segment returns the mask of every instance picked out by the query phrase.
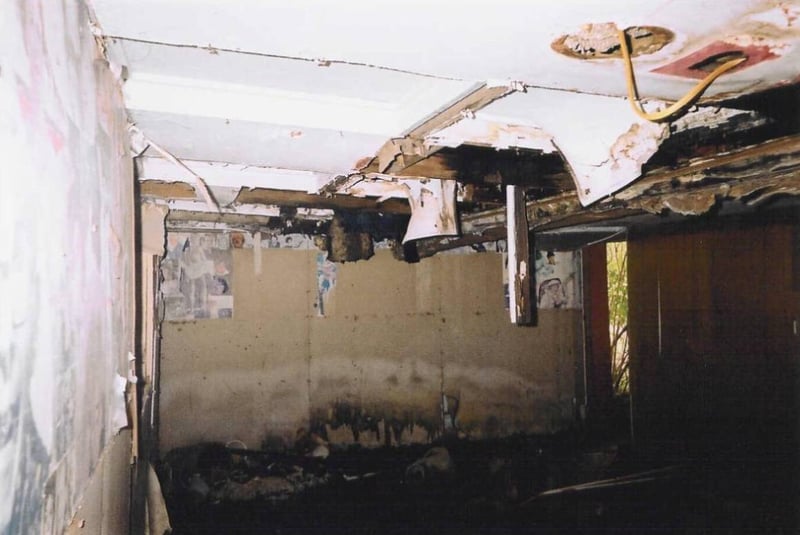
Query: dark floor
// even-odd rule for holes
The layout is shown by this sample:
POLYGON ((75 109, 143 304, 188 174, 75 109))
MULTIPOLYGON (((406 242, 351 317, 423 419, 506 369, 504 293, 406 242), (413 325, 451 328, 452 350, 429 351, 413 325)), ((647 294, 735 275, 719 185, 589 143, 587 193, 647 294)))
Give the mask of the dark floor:
POLYGON ((570 435, 554 437, 514 437, 503 440, 474 442, 452 441, 445 444, 452 465, 428 466, 421 473, 406 469, 431 447, 333 450, 327 459, 312 459, 301 455, 234 452, 215 445, 204 445, 169 454, 161 471, 174 534, 476 534, 536 533, 715 534, 797 534, 798 507, 793 462, 766 453, 690 459, 645 455, 623 443, 588 444, 570 435), (583 482, 609 479, 607 484, 553 492, 583 482), (264 484, 256 497, 230 489, 250 489, 255 482, 264 484))

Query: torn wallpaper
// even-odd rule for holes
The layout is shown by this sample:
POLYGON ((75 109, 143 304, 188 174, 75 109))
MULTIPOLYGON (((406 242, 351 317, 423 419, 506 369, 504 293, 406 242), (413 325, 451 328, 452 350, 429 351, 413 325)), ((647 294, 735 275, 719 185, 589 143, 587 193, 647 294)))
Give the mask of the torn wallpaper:
POLYGON ((317 299, 315 303, 318 315, 322 318, 325 314, 325 306, 328 294, 335 284, 337 276, 337 268, 336 264, 328 260, 326 252, 318 252, 316 262, 317 269, 316 273, 317 277, 317 299))
POLYGON ((229 234, 183 233, 170 233, 167 238, 167 254, 161 265, 163 280, 161 285, 165 308, 165 319, 169 321, 180 321, 202 319, 219 319, 232 318, 233 314, 233 266, 229 234))
MULTIPOLYGON (((538 309, 578 309, 582 307, 581 283, 580 279, 581 267, 581 251, 548 251, 536 250, 534 254, 535 262, 535 296, 538 309)), ((509 295, 509 287, 507 267, 507 253, 503 252, 503 275, 504 297, 507 310, 508 309, 509 295)))
POLYGON ((541 309, 558 309, 562 308, 577 309, 581 308, 581 285, 580 281, 581 265, 581 256, 580 251, 545 251, 535 250, 536 292, 537 306, 541 309))

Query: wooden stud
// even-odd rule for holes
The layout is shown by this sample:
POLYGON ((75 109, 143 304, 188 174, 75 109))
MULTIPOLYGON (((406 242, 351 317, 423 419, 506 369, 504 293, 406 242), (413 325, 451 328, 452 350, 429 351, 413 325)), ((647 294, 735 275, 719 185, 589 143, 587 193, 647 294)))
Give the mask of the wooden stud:
POLYGON ((524 190, 517 186, 506 186, 507 204, 507 234, 509 297, 509 309, 511 322, 517 325, 535 325, 535 306, 532 299, 531 287, 536 285, 532 282, 535 276, 533 263, 531 261, 531 244, 529 238, 529 228, 526 210, 524 190))

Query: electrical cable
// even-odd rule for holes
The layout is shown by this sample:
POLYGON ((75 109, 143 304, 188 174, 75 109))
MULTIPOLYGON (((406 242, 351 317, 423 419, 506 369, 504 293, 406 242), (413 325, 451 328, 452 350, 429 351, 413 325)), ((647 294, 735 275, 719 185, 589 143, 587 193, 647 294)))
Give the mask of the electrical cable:
POLYGON ((629 100, 634 111, 637 115, 651 122, 657 122, 668 121, 681 112, 690 105, 720 76, 746 61, 748 56, 740 57, 728 61, 717 67, 680 99, 665 109, 649 113, 644 110, 638 96, 632 62, 625 31, 617 29, 623 59, 626 69, 626 81, 629 100))

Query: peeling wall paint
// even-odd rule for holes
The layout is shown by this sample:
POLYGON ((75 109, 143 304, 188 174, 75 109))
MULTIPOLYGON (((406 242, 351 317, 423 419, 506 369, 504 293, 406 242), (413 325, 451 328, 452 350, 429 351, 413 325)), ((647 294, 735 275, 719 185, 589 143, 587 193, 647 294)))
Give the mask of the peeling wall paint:
POLYGON ((523 124, 534 125, 548 134, 564 159, 573 178, 581 204, 588 205, 631 183, 641 175, 642 167, 656 152, 659 146, 669 135, 669 126, 653 123, 636 116, 625 99, 532 88, 525 93, 514 93, 490 104, 479 113, 489 116, 516 117, 523 124))
MULTIPOLYGON (((118 429, 112 408, 123 403, 114 378, 128 375, 127 357, 133 346, 133 178, 127 143, 126 122, 120 91, 89 30, 87 6, 77 0, 53 4, 39 0, 4 2, 0 24, 0 157, 3 166, 0 199, 0 289, 4 305, 0 306, 0 481, 0 532, 7 534, 30 533, 61 533, 88 484, 103 451, 118 429)), ((123 501, 123 491, 111 494, 123 501)))
POLYGON ((580 310, 543 310, 538 327, 523 329, 510 324, 503 303, 500 253, 438 255, 413 265, 397 261, 388 250, 379 249, 371 260, 336 265, 335 288, 328 290, 323 318, 314 306, 319 289, 319 251, 263 250, 262 275, 254 275, 252 249, 233 249, 237 314, 231 321, 171 323, 163 325, 160 451, 203 441, 242 441, 250 448, 291 448, 300 428, 321 435, 337 445, 358 443, 367 446, 430 441, 444 432, 446 420, 450 422, 448 430, 470 438, 504 436, 519 432, 550 432, 572 424, 575 375, 581 352, 580 310))

